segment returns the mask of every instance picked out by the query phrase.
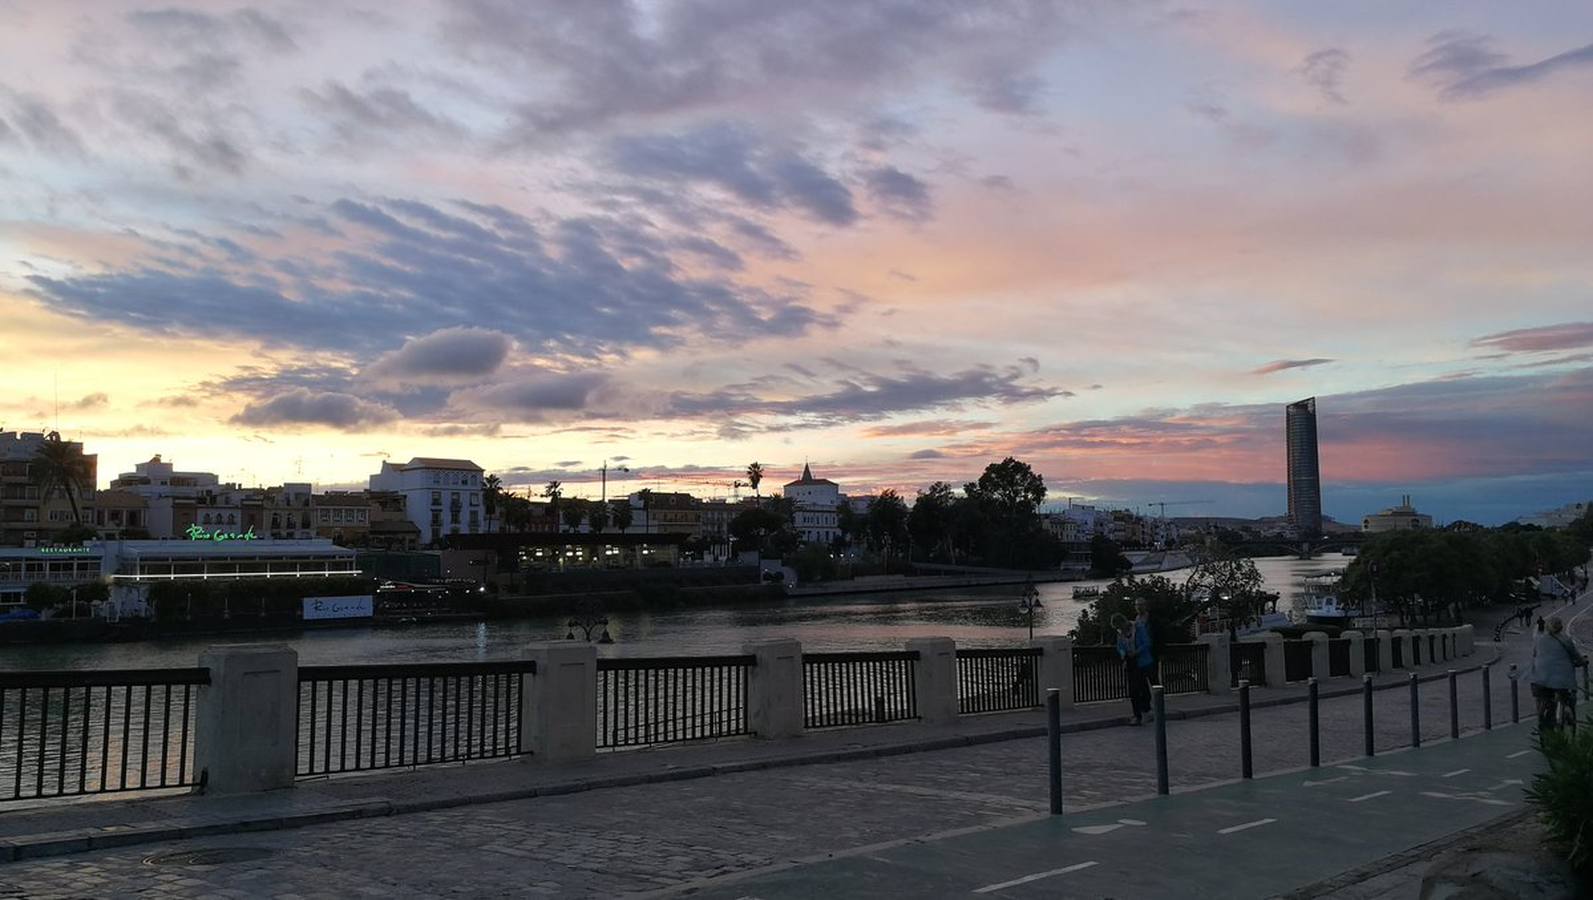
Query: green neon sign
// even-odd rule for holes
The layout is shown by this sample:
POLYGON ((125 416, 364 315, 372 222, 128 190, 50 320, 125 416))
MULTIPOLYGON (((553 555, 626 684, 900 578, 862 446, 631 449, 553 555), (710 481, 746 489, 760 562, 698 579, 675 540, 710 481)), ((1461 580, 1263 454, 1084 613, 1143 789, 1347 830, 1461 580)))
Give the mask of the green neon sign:
POLYGON ((234 532, 210 531, 196 524, 188 527, 186 531, 187 537, 193 541, 223 542, 234 541, 251 541, 257 539, 252 525, 243 533, 234 532))
POLYGON ((81 545, 75 546, 66 546, 56 545, 36 548, 40 553, 51 554, 72 554, 89 552, 89 548, 81 545))

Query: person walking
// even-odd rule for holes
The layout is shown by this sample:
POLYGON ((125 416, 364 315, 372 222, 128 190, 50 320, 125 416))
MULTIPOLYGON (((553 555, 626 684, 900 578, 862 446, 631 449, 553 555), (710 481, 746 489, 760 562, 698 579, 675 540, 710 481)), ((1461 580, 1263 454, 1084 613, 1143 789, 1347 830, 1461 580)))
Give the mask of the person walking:
POLYGON ((1117 634, 1116 647, 1121 660, 1133 716, 1132 725, 1141 725, 1145 715, 1150 711, 1150 696, 1149 683, 1145 676, 1145 666, 1151 658, 1148 642, 1141 642, 1136 624, 1119 615, 1114 617, 1117 634))
POLYGON ((1547 620, 1534 642, 1534 656, 1529 682, 1537 705, 1540 734, 1558 728, 1561 705, 1571 712, 1571 728, 1575 729, 1575 669, 1588 664, 1585 656, 1578 651, 1570 637, 1564 633, 1564 623, 1557 615, 1547 620))

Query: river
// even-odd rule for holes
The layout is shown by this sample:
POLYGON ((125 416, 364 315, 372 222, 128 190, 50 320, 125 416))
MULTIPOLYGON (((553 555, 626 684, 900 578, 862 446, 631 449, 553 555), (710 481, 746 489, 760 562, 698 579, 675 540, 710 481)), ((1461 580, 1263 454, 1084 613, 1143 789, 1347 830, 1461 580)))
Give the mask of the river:
MULTIPOLYGON (((609 617, 614 644, 598 647, 603 656, 698 655, 737 653, 746 641, 792 637, 814 651, 898 650, 911 637, 944 636, 970 647, 1015 646, 1028 638, 1028 618, 1017 609, 1018 587, 1004 587, 854 595, 829 598, 805 598, 729 608, 696 608, 615 613, 609 617)), ((91 643, 0 647, 0 668, 20 670, 192 666, 203 649, 219 644, 259 642, 285 643, 297 650, 304 665, 333 664, 468 661, 513 658, 524 643, 564 638, 566 616, 509 621, 428 623, 403 626, 357 627, 178 638, 129 643, 91 643)), ((1280 610, 1293 606, 1302 576, 1343 568, 1349 559, 1331 554, 1314 560, 1267 558, 1255 560, 1269 590, 1281 593, 1280 610)), ((1066 635, 1085 604, 1071 600, 1074 587, 1106 585, 1104 581, 1039 584, 1043 608, 1034 615, 1035 635, 1066 635)), ((1184 572, 1171 572, 1168 577, 1180 579, 1184 572)))

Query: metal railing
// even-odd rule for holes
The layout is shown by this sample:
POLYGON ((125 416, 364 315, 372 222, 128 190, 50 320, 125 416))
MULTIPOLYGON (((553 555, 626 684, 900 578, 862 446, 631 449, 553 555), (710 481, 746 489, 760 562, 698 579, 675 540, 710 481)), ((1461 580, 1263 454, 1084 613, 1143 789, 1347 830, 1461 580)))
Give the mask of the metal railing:
POLYGON ((1196 643, 1167 645, 1163 649, 1159 665, 1160 682, 1168 694, 1196 693, 1205 692, 1209 684, 1209 645, 1196 643))
MULTIPOLYGON (((1113 646, 1074 646, 1074 702, 1092 702, 1127 699, 1128 693, 1123 661, 1113 646)), ((1157 662, 1157 681, 1162 683, 1168 694, 1206 692, 1209 681, 1209 648, 1203 644, 1169 644, 1161 649, 1161 655, 1157 662)))
POLYGON ((16 672, 0 674, 0 801, 192 786, 203 782, 192 760, 197 717, 197 686, 209 684, 209 670, 204 668, 16 672))
POLYGON ((597 663, 597 748, 607 749, 716 738, 750 734, 748 703, 749 681, 756 658, 750 655, 743 656, 599 659, 597 663))
POLYGON ((1404 641, 1410 648, 1410 655, 1407 667, 1414 668, 1421 666, 1424 658, 1431 658, 1424 651, 1423 645, 1424 641, 1420 635, 1413 635, 1404 641))
POLYGON ((1346 638, 1330 639, 1328 645, 1329 676, 1347 676, 1351 674, 1350 640, 1346 638))
POLYGON ((1297 639, 1284 641, 1285 680, 1289 682, 1303 681, 1313 675, 1312 641, 1297 639))
POLYGON ((1375 637, 1363 638, 1363 647, 1364 671, 1369 673, 1378 672, 1381 666, 1380 657, 1380 639, 1375 637))
POLYGON ((1391 664, 1392 668, 1406 668, 1404 646, 1408 641, 1391 639, 1391 664))
POLYGON ((1028 709, 1040 706, 1039 667, 1042 648, 975 649, 956 649, 958 713, 979 713, 1028 709))
POLYGON ((1266 645, 1256 641, 1237 641, 1230 644, 1230 658, 1231 686, 1237 687, 1240 680, 1247 679, 1252 685, 1266 685, 1266 645))
POLYGON ((918 651, 855 653, 805 653, 802 658, 803 714, 805 728, 817 728, 891 722, 918 718, 915 679, 918 651))
POLYGON ((513 756, 522 752, 520 718, 525 676, 535 673, 533 661, 299 667, 296 775, 308 776, 513 756))

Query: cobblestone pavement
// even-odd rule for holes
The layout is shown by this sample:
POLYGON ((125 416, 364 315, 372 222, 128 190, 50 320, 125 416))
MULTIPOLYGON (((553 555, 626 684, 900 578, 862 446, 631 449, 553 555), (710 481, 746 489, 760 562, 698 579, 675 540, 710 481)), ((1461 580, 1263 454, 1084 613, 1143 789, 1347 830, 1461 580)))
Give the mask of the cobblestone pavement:
MULTIPOLYGON (((605 896, 652 889, 921 835, 1043 814, 1046 798, 1043 738, 861 761, 771 770, 252 834, 236 834, 0 865, 0 897, 298 897, 605 896), (271 852, 263 858, 211 865, 173 866, 145 862, 163 854, 207 848, 257 848, 271 852)), ((1146 796, 1155 790, 1154 729, 1120 727, 1064 736, 1065 798, 1073 809, 1146 796)), ((1231 714, 1169 723, 1170 775, 1175 791, 1238 777, 1237 717, 1231 714)), ((1257 773, 1303 767, 1308 763, 1305 705, 1256 710, 1252 719, 1257 773)), ((1322 760, 1350 760, 1362 754, 1362 708, 1359 696, 1322 701, 1322 760)), ((1375 729, 1380 753, 1409 743, 1408 693, 1399 689, 1375 694, 1375 729)), ((1448 686, 1440 682, 1421 685, 1421 729, 1426 742, 1448 737, 1448 686)), ((1481 677, 1472 673, 1458 685, 1463 730, 1482 727, 1481 677)), ((1500 669, 1493 680, 1494 722, 1508 722, 1510 685, 1500 669)), ((1517 636, 1510 651, 1519 657, 1522 642, 1517 636)), ((1522 689, 1523 716, 1531 704, 1522 689)))

